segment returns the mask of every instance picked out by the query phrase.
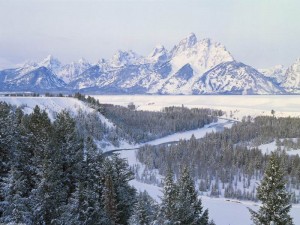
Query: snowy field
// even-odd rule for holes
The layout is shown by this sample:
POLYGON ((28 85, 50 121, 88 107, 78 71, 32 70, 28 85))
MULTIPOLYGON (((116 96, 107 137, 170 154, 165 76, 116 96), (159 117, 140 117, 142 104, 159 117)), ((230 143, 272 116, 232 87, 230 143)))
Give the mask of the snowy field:
MULTIPOLYGON (((259 145, 258 147, 262 152, 264 154, 269 154, 277 149, 279 147, 276 145, 276 141, 273 141, 273 142, 266 144, 259 145)), ((284 149, 288 155, 297 155, 297 153, 300 157, 300 149, 291 149, 283 148, 282 146, 280 147, 283 151, 284 149)), ((283 140, 282 138, 281 140, 283 140)))
POLYGON ((158 111, 167 106, 181 106, 183 105, 190 108, 197 107, 220 109, 226 112, 226 117, 229 118, 235 118, 241 120, 244 116, 271 115, 271 109, 275 110, 275 116, 300 116, 300 96, 292 95, 251 95, 244 96, 236 95, 238 96, 218 95, 193 95, 189 96, 185 95, 172 96, 160 95, 94 95, 94 97, 102 103, 109 103, 117 105, 127 106, 129 102, 133 102, 139 110, 151 110, 158 111))

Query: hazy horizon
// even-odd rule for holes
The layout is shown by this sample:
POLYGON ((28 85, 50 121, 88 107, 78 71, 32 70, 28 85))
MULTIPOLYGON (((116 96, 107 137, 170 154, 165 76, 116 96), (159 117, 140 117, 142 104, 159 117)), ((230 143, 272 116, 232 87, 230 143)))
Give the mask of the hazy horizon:
POLYGON ((49 54, 53 55, 64 63, 75 61, 82 57, 94 63, 102 58, 109 59, 118 50, 132 50, 143 56, 147 56, 157 44, 162 44, 169 50, 183 38, 193 31, 198 39, 209 38, 224 45, 233 56, 237 60, 257 68, 271 67, 277 64, 288 66, 300 57, 300 27, 298 23, 300 16, 297 11, 300 7, 300 3, 295 0, 287 1, 279 0, 270 2, 265 0, 241 1, 234 0, 202 1, 139 0, 89 0, 83 1, 59 0, 29 0, 25 1, 19 0, 4 1, 0 0, 0 69, 7 68, 13 65, 21 63, 27 60, 41 60, 49 54))

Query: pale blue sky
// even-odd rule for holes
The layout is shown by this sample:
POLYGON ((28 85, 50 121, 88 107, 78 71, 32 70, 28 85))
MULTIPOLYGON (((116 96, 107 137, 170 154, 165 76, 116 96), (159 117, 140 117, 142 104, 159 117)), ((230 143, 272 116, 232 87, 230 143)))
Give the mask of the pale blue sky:
POLYGON ((289 66, 296 58, 300 57, 300 0, 197 0, 193 1, 187 0, 88 0, 0 0, 0 69, 12 64, 20 63, 28 59, 38 60, 51 53, 65 63, 84 57, 91 62, 95 62, 102 58, 110 58, 118 49, 125 50, 131 49, 142 55, 148 55, 154 46, 158 44, 163 44, 169 49, 192 31, 199 39, 208 37, 224 44, 237 60, 258 68, 271 66, 277 64, 282 64, 289 66))

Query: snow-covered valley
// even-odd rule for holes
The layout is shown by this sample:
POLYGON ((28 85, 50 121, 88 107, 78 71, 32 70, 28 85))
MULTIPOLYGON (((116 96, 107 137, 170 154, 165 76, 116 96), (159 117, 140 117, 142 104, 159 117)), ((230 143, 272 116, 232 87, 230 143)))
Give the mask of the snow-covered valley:
MULTIPOLYGON (((203 137, 206 133, 219 131, 224 127, 229 127, 237 120, 241 120, 245 116, 271 115, 271 110, 275 110, 275 116, 300 116, 300 96, 151 96, 147 95, 127 96, 120 96, 116 95, 112 96, 99 96, 93 96, 102 103, 108 103, 125 106, 132 102, 136 106, 138 110, 147 110, 158 111, 167 106, 179 106, 183 105, 189 108, 196 107, 203 107, 207 108, 220 109, 227 113, 218 122, 207 125, 203 128, 174 134, 145 143, 147 144, 156 145, 169 142, 178 141, 181 139, 189 139, 193 135, 197 138, 203 137)), ((250 216, 247 207, 257 209, 259 204, 248 201, 229 200, 224 198, 213 198, 206 196, 202 196, 203 206, 209 209, 210 216, 218 225, 244 225, 251 224, 250 216)), ((80 109, 88 112, 93 110, 83 103, 73 98, 34 97, 1 97, 0 101, 4 101, 17 106, 24 106, 24 110, 28 113, 32 112, 35 105, 39 105, 43 109, 44 109, 53 117, 58 112, 64 109, 68 110, 75 114, 80 109)), ((141 191, 146 190, 155 200, 160 201, 161 194, 160 188, 154 185, 143 183, 135 179, 131 183, 136 189, 141 191)), ((143 169, 143 165, 136 159, 136 150, 125 150, 119 152, 121 157, 128 160, 129 165, 133 167, 139 165, 143 169)), ((291 212, 295 224, 300 224, 300 205, 293 205, 291 212)), ((263 151, 272 151, 276 146, 274 142, 267 145, 258 147, 263 151)), ((142 145, 134 145, 124 142, 117 148, 136 148, 142 145)), ((100 118, 106 123, 111 123, 104 117, 100 118)), ((111 147, 104 150, 111 150, 115 148, 111 147)))
POLYGON ((226 112, 225 117, 240 120, 245 116, 271 115, 271 109, 275 110, 275 115, 279 117, 300 117, 300 96, 294 95, 255 95, 239 96, 217 95, 192 95, 188 96, 178 95, 167 96, 161 95, 94 95, 94 97, 102 103, 106 103, 118 105, 126 106, 131 102, 135 104, 138 110, 143 110, 158 111, 167 106, 183 106, 190 108, 209 108, 222 110, 226 112))

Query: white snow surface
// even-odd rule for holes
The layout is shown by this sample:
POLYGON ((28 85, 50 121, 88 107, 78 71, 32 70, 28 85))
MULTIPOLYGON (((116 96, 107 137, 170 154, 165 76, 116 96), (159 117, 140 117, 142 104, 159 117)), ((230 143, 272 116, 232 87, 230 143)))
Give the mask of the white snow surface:
MULTIPOLYGON (((49 116, 52 120, 55 118, 55 115, 63 110, 68 110, 71 114, 76 115, 76 114, 80 109, 87 112, 91 112, 94 110, 93 109, 87 106, 87 105, 80 101, 74 98, 64 97, 0 97, 0 101, 3 101, 8 103, 9 104, 19 106, 24 108, 23 111, 28 114, 32 112, 35 106, 38 105, 42 110, 46 110, 49 116)), ((110 122, 106 124, 110 125, 110 122)))
MULTIPOLYGON (((272 152, 277 150, 278 146, 276 145, 276 141, 273 141, 273 142, 265 144, 260 145, 259 144, 258 149, 260 149, 263 154, 270 154, 272 152)), ((281 147, 279 147, 283 150, 285 150, 286 154, 291 155, 299 155, 300 157, 300 149, 288 149, 281 147)), ((282 138, 281 141, 283 140, 282 138)))
POLYGON ((285 79, 285 74, 287 69, 282 65, 276 65, 270 68, 259 69, 259 73, 260 72, 267 77, 269 77, 275 79, 278 83, 282 83, 285 79))
POLYGON ((282 86, 286 88, 294 91, 297 93, 299 93, 300 83, 300 58, 298 58, 287 70, 285 75, 285 79, 282 84, 282 86))
MULTIPOLYGON (((105 152, 112 150, 123 149, 136 149, 141 147, 145 145, 159 145, 164 143, 175 142, 181 140, 188 140, 194 135, 196 139, 198 139, 204 137, 207 133, 221 131, 224 127, 229 128, 233 125, 234 121, 222 118, 219 118, 217 122, 214 122, 204 126, 203 128, 200 128, 192 130, 187 131, 179 132, 160 138, 147 142, 139 144, 129 144, 128 142, 122 141, 117 149, 115 146, 110 145, 101 150, 105 152)), ((122 154, 128 150, 126 150, 121 152, 122 154)), ((127 155, 125 154, 125 155, 127 159, 127 155)))
POLYGON ((225 117, 240 120, 245 116, 249 115, 254 117, 260 115, 271 115, 271 109, 275 110, 275 116, 280 117, 286 117, 290 116, 295 117, 300 117, 300 96, 294 95, 249 95, 245 96, 233 95, 186 95, 188 96, 180 95, 94 95, 94 97, 102 103, 108 103, 118 105, 126 106, 131 102, 135 104, 138 110, 160 111, 163 107, 170 106, 183 106, 190 108, 205 108, 220 109, 226 112, 225 117))
POLYGON ((223 129, 224 125, 225 127, 229 127, 234 123, 231 121, 226 120, 228 119, 219 119, 217 122, 206 125, 202 128, 200 128, 193 130, 188 131, 180 132, 170 135, 151 141, 150 141, 145 144, 154 145, 158 145, 164 143, 182 140, 184 139, 186 140, 190 139, 193 134, 197 140, 198 139, 201 138, 205 136, 205 134, 218 131, 222 129, 223 129))

